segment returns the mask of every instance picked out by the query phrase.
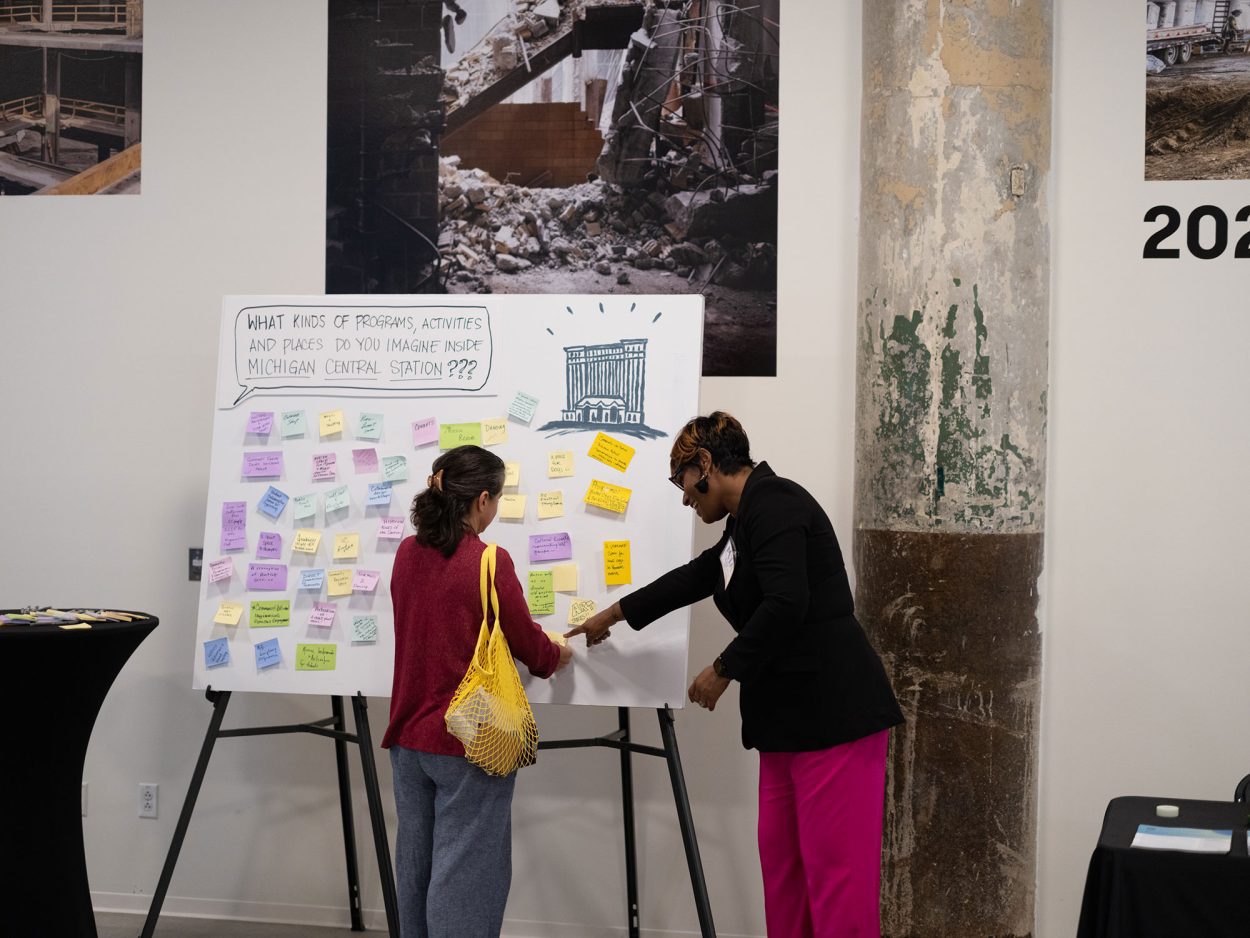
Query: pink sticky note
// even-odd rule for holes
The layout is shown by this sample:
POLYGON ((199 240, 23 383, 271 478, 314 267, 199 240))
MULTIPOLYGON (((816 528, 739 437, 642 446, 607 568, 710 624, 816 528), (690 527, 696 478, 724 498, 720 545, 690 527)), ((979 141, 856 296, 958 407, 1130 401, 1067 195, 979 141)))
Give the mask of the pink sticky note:
POLYGON ((256 557, 262 559, 277 559, 281 557, 282 543, 282 536, 276 532, 262 532, 259 536, 259 542, 256 557))
POLYGON ((287 579, 287 566, 283 564, 265 564, 249 563, 248 567, 247 588, 254 590, 282 591, 286 589, 287 579))
POLYGON ((402 539, 404 530, 405 522, 404 518, 396 518, 388 517, 380 520, 378 534, 379 539, 402 539))
POLYGON ((361 570, 356 570, 353 577, 352 588, 354 592, 372 592, 376 589, 380 576, 379 571, 361 570))
POLYGON ((365 449, 354 449, 352 453, 355 471, 358 474, 376 473, 379 467, 378 458, 376 450, 372 448, 365 449))
POLYGON ((313 455, 313 464, 312 481, 334 481, 336 477, 336 453, 319 453, 313 455))
POLYGON ((251 412, 247 426, 247 433, 262 435, 268 435, 272 428, 273 420, 274 416, 273 412, 251 412))
POLYGON ((281 475, 283 470, 283 455, 281 451, 244 452, 242 475, 247 478, 260 477, 276 477, 281 475))
POLYGON ((415 448, 438 442, 439 430, 437 418, 431 417, 413 422, 413 442, 415 448))
POLYGON ((529 559, 531 563, 572 559, 572 552, 571 539, 569 533, 555 533, 551 534, 531 535, 528 540, 529 552, 529 559))
POLYGON ((314 607, 308 619, 308 624, 313 626, 328 627, 333 624, 336 614, 337 608, 335 604, 331 603, 315 602, 314 607))
POLYGON ((211 584, 232 577, 234 570, 232 558, 228 557, 209 562, 208 567, 209 574, 208 579, 211 584))

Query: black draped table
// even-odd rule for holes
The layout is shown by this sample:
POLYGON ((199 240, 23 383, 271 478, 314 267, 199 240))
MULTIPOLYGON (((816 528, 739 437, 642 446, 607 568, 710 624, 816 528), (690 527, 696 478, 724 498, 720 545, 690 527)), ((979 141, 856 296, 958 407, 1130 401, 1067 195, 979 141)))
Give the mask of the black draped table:
POLYGON ((82 833, 81 784, 86 748, 95 719, 110 686, 131 654, 158 623, 158 618, 131 612, 137 618, 130 622, 93 621, 90 628, 65 629, 57 625, 0 625, 0 936, 75 938, 95 938, 96 932, 88 883, 82 833))
POLYGON ((1250 807, 1243 803, 1187 800, 1162 797, 1118 797, 1109 802, 1100 836, 1089 866, 1077 934, 1078 938, 1240 938, 1250 935, 1250 858, 1247 854, 1247 814, 1250 807), (1139 823, 1161 827, 1233 830, 1231 850, 1229 854, 1208 854, 1130 847, 1139 823), (1179 806, 1178 818, 1157 817, 1156 808, 1160 803, 1179 806))

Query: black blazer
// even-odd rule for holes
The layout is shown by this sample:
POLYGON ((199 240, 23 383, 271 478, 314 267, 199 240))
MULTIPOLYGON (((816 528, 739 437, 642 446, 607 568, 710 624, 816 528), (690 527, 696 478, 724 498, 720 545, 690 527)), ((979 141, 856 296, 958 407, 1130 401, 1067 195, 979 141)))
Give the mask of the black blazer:
POLYGON ((710 596, 738 635, 723 652, 726 675, 741 682, 740 702, 743 746, 764 751, 812 751, 859 739, 904 721, 880 660, 854 616, 853 601, 839 544, 826 513, 806 490, 760 463, 747 478, 736 517, 730 517, 720 540, 691 561, 618 601, 629 625, 638 630, 673 610, 710 596), (728 584, 724 583, 721 554, 732 540, 737 558, 728 584))

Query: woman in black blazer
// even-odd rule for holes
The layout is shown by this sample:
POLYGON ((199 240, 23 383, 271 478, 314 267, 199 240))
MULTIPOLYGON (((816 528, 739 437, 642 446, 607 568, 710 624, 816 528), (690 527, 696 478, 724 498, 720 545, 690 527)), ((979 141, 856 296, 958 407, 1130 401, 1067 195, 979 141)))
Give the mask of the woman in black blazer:
POLYGON ((881 663, 854 616, 852 596, 838 542, 826 513, 806 490, 750 459, 748 437, 733 416, 717 412, 689 421, 675 440, 670 457, 671 480, 683 493, 682 501, 709 525, 729 516, 719 542, 695 558, 613 604, 567 634, 585 634, 589 645, 608 639, 611 626, 623 620, 638 630, 674 610, 710 596, 737 634, 717 659, 697 676, 688 691, 691 701, 712 711, 731 681, 739 680, 743 745, 760 751, 759 841, 768 934, 780 938, 835 935, 879 935, 880 854, 888 729, 903 719, 881 663))

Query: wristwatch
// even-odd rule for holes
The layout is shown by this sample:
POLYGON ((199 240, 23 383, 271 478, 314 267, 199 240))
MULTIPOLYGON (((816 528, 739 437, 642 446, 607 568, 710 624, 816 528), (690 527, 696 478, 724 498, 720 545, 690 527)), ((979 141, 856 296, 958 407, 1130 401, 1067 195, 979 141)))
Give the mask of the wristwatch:
POLYGON ((713 670, 716 675, 721 678, 729 679, 729 678, 726 672, 726 666, 722 655, 719 655, 714 661, 712 665, 713 670))

